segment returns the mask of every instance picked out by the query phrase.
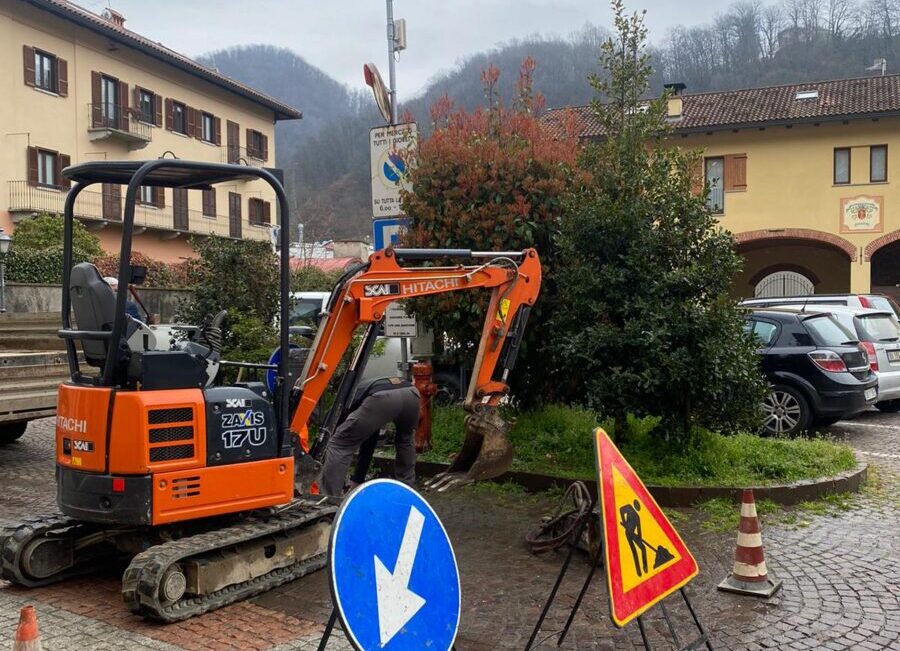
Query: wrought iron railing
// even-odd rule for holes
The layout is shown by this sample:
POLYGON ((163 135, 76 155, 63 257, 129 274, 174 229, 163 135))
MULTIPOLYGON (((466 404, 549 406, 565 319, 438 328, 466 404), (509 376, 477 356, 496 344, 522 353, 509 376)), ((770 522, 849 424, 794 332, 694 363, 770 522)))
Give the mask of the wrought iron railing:
POLYGON ((255 167, 262 167, 267 164, 255 153, 250 153, 246 147, 242 147, 225 145, 221 147, 222 153, 222 162, 234 164, 240 164, 255 167))
MULTIPOLYGON (((170 204, 162 208, 141 204, 136 204, 134 223, 136 228, 141 228, 230 237, 229 217, 225 215, 206 216, 199 210, 187 210, 187 228, 177 228, 174 207, 170 204)), ((9 202, 9 211, 13 213, 63 214, 66 188, 55 188, 40 186, 17 180, 8 182, 9 202)), ((75 203, 74 215, 80 219, 111 222, 122 221, 121 207, 124 197, 107 197, 100 191, 85 190, 80 193, 75 203)), ((252 224, 246 218, 242 220, 241 238, 266 241, 269 237, 268 228, 261 228, 252 224)), ((182 213, 179 219, 183 226, 185 220, 182 213)))
POLYGON ((139 109, 106 102, 88 104, 91 128, 111 129, 131 136, 139 140, 151 141, 151 125, 141 120, 141 114, 139 109))

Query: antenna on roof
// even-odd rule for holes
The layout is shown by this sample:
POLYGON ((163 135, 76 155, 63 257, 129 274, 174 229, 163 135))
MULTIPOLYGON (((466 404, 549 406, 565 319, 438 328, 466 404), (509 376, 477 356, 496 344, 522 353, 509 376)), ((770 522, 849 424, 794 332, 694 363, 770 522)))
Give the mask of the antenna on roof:
POLYGON ((866 68, 867 71, 880 71, 883 77, 886 73, 886 66, 887 62, 885 58, 878 58, 880 59, 875 59, 872 66, 866 68))

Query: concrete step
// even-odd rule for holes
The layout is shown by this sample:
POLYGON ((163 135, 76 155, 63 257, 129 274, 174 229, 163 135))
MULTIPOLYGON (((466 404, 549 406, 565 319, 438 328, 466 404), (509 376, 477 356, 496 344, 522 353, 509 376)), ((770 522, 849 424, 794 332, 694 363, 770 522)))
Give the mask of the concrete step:
POLYGON ((49 390, 55 391, 59 384, 69 379, 68 371, 51 375, 46 375, 43 377, 26 379, 22 378, 4 379, 0 380, 0 403, 8 397, 16 394, 34 392, 43 392, 49 390))
POLYGON ((42 351, 65 350, 65 345, 63 340, 54 335, 51 337, 47 333, 39 332, 6 332, 0 334, 0 350, 7 351, 23 350, 42 351))
POLYGON ((38 331, 50 333, 55 337, 57 331, 62 327, 60 323, 40 322, 22 321, 24 322, 14 323, 0 324, 0 333, 10 333, 30 331, 38 331))
POLYGON ((54 387, 43 390, 26 391, 4 395, 0 401, 0 417, 7 416, 11 414, 28 411, 42 411, 51 409, 55 409, 57 397, 57 389, 54 387))
POLYGON ((7 323, 30 322, 61 323, 61 314, 58 312, 43 312, 21 313, 13 313, 7 312, 0 315, 0 327, 7 323))

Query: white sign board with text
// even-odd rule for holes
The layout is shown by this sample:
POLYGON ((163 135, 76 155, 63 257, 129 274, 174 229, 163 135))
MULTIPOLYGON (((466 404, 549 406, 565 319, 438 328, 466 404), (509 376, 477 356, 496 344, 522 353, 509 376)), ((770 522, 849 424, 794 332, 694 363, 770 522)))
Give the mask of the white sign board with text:
POLYGON ((417 145, 417 127, 415 123, 377 127, 370 130, 371 179, 372 185, 372 218, 394 217, 403 214, 400 205, 400 190, 411 190, 409 179, 409 170, 413 166, 417 145))
POLYGON ((416 318, 407 314, 404 307, 401 303, 395 302, 389 305, 385 313, 384 328, 385 336, 390 337, 415 337, 417 333, 417 325, 416 318))

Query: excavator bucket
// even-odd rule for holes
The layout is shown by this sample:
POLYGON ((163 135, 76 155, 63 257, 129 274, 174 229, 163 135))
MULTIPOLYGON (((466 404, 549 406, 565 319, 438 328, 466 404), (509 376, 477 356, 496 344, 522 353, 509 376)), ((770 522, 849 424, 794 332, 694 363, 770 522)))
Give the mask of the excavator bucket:
POLYGON ((495 478, 505 474, 511 466, 513 455, 513 448, 508 438, 510 424, 501 416, 497 407, 477 403, 470 411, 465 420, 466 435, 462 448, 451 463, 447 471, 436 476, 425 485, 427 490, 434 490, 441 492, 477 481, 495 478))

